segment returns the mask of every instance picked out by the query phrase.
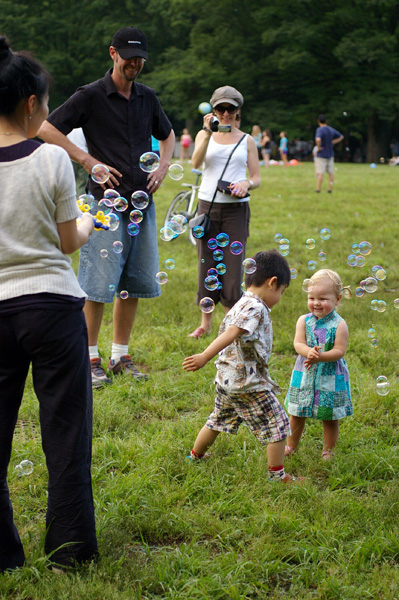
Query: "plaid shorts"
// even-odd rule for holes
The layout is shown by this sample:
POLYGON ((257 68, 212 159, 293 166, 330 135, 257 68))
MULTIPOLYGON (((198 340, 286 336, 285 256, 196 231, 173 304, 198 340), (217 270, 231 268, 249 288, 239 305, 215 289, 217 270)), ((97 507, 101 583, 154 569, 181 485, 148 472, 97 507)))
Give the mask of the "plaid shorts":
POLYGON ((215 408, 208 418, 206 425, 209 429, 229 433, 236 434, 241 423, 245 423, 262 445, 283 440, 291 434, 288 416, 273 393, 269 391, 253 392, 242 394, 230 394, 220 387, 216 386, 215 408))

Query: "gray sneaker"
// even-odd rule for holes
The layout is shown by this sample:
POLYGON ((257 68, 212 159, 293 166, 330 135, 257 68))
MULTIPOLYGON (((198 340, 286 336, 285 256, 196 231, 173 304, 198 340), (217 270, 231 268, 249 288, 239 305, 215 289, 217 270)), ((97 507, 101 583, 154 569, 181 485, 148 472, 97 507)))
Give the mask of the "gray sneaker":
POLYGON ((104 370, 101 364, 101 358, 94 358, 89 360, 91 364, 92 384, 92 388, 99 388, 107 384, 111 384, 112 382, 106 375, 104 370))
POLYGON ((119 362, 111 359, 108 366, 108 370, 115 374, 121 374, 123 373, 129 375, 135 379, 139 381, 146 380, 148 379, 148 375, 139 371, 134 365, 130 355, 121 355, 119 362))

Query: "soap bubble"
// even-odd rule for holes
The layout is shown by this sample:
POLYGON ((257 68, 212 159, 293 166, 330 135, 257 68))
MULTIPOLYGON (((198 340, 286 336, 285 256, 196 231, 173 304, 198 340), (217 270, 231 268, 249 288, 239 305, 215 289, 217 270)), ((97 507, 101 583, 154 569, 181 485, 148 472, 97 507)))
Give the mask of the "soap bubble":
POLYGON ((18 465, 16 465, 15 469, 17 472, 19 477, 20 476, 24 476, 29 475, 33 472, 34 468, 34 467, 33 463, 29 460, 25 460, 21 461, 18 465))
POLYGON ((371 341, 371 343, 372 347, 377 348, 379 343, 377 338, 373 338, 371 341))
POLYGON ((112 202, 113 203, 120 195, 118 191, 114 189, 110 188, 108 188, 108 189, 104 191, 103 198, 104 200, 108 200, 112 202))
POLYGON ((113 291, 114 293, 116 288, 115 285, 111 284, 110 284, 108 287, 109 291, 113 293, 113 291))
POLYGON ((322 228, 320 231, 320 238, 323 240, 327 240, 331 237, 331 233, 329 229, 327 228, 322 228))
POLYGON ((244 292, 246 292, 246 286, 244 280, 241 284, 241 290, 244 292))
POLYGON ((187 218, 183 215, 179 214, 172 216, 171 221, 173 222, 177 225, 179 230, 179 234, 180 234, 184 233, 187 229, 187 222, 188 224, 187 218))
POLYGON ((367 241, 363 241, 359 243, 359 252, 364 256, 366 256, 370 254, 372 249, 371 243, 367 241))
POLYGON ((276 233, 274 236, 274 241, 277 243, 281 242, 280 241, 283 237, 281 233, 276 233))
POLYGON ((385 269, 381 266, 380 265, 376 265, 372 268, 372 272, 374 276, 378 281, 382 281, 386 279, 386 273, 385 269))
POLYGON ((143 221, 143 215, 142 211, 138 209, 135 209, 130 212, 129 217, 131 222, 138 224, 143 221))
POLYGON ((369 328, 369 329, 367 333, 368 337, 372 339, 375 338, 376 334, 376 330, 373 327, 369 328))
POLYGON ((209 276, 213 276, 217 277, 218 275, 218 273, 217 268, 210 268, 209 270, 208 268, 207 275, 209 276))
POLYGON ((173 270, 175 267, 175 260, 173 258, 169 258, 165 260, 165 267, 169 270, 173 270))
POLYGON ((309 270, 315 270, 317 265, 317 262, 313 260, 309 260, 311 261, 308 261, 307 265, 309 270))
POLYGON ((359 297, 363 297, 365 293, 365 290, 361 287, 357 287, 355 290, 355 296, 359 297))
POLYGON ((216 268, 218 274, 221 275, 225 274, 227 269, 225 264, 223 263, 219 263, 216 268))
POLYGON ((348 265, 353 267, 357 265, 356 264, 357 256, 354 254, 349 254, 347 258, 347 263, 348 265))
POLYGON ((212 112, 212 108, 209 102, 201 102, 198 107, 198 111, 203 115, 210 114, 208 113, 212 112))
POLYGON ((216 276, 209 276, 205 278, 204 283, 205 288, 209 290, 209 291, 213 291, 217 289, 218 287, 218 280, 216 276))
POLYGON ((399 309, 399 298, 398 298, 394 300, 393 303, 395 308, 399 309))
POLYGON ((388 394, 389 392, 389 382, 386 376, 381 375, 376 378, 376 391, 378 395, 384 396, 388 394))
POLYGON ((168 241, 172 240, 175 236, 175 232, 171 229, 168 227, 162 227, 160 230, 160 236, 163 241, 168 241))
POLYGON ((117 241, 113 242, 113 250, 116 254, 120 254, 123 250, 123 243, 120 241, 117 241))
POLYGON ((133 237, 139 234, 140 228, 138 224, 133 222, 131 222, 127 227, 128 234, 133 237))
POLYGON ((255 260, 251 258, 248 258, 243 261, 244 272, 247 274, 251 274, 255 272, 257 268, 256 266, 256 262, 255 260))
POLYGON ((198 239, 203 237, 204 235, 204 228, 201 226, 195 226, 192 230, 192 236, 198 239))
POLYGON ((181 180, 184 176, 184 170, 183 166, 177 163, 173 163, 175 164, 171 164, 168 170, 168 174, 170 178, 176 181, 177 181, 181 180))
POLYGON ((355 266, 358 267, 362 267, 364 266, 366 261, 364 257, 365 256, 357 256, 356 258, 356 262, 355 266))
POLYGON ((314 249, 316 244, 315 240, 312 238, 310 238, 306 240, 306 247, 309 249, 314 249))
POLYGON ((382 300, 379 300, 378 303, 377 308, 377 312, 381 312, 382 313, 386 311, 386 302, 382 300))
POLYGON ((326 259, 326 253, 324 251, 320 251, 318 254, 318 259, 321 261, 325 261, 326 259))
POLYGON ((370 293, 374 293, 378 288, 378 284, 377 280, 373 277, 368 277, 360 283, 361 287, 367 292, 370 293))
POLYGON ((285 256, 287 256, 289 253, 290 248, 288 244, 280 244, 278 252, 279 250, 280 255, 285 256))
POLYGON ((205 297, 201 299, 199 304, 200 308, 203 313, 210 313, 214 311, 215 305, 214 300, 208 297, 205 297))
POLYGON ((84 206, 82 205, 86 204, 90 206, 94 203, 95 199, 93 195, 89 194, 84 194, 80 195, 77 201, 79 207, 84 206))
POLYGON ((97 164, 93 166, 91 173, 91 177, 95 182, 99 184, 103 184, 105 183, 109 180, 110 176, 110 172, 107 166, 103 164, 97 164))
POLYGON ((156 280, 159 284, 163 285, 167 283, 168 279, 168 274, 165 272, 161 271, 156 274, 156 280))
POLYGON ((145 191, 141 190, 136 190, 138 191, 133 192, 131 196, 131 200, 133 207, 140 210, 144 210, 148 207, 149 203, 149 197, 147 193, 145 191))
POLYGON ((222 250, 218 249, 213 251, 213 257, 215 261, 219 261, 223 260, 224 256, 224 254, 222 250))
POLYGON ((286 238, 282 238, 279 240, 279 244, 280 246, 283 245, 289 245, 290 243, 288 239, 286 238))
POLYGON ((179 236, 181 232, 181 229, 179 224, 175 221, 169 220, 166 226, 166 227, 172 231, 174 235, 172 236, 175 238, 179 236))
POLYGON ((102 209, 102 212, 106 215, 108 215, 111 211, 114 205, 113 201, 112 201, 109 199, 102 198, 99 202, 98 205, 98 207, 102 209))
POLYGON ((344 287, 342 291, 342 294, 345 299, 351 299, 352 297, 352 293, 349 287, 344 287))
POLYGON ((229 238, 228 234, 224 233, 221 233, 216 236, 217 245, 220 247, 226 247, 229 243, 229 238))
POLYGON ((108 256, 108 250, 106 249, 101 249, 100 252, 100 256, 103 258, 107 258, 108 256))
POLYGON ((239 241, 233 241, 230 246, 230 252, 234 255, 238 255, 242 253, 243 251, 243 244, 239 241))
POLYGON ((155 171, 159 168, 160 162, 160 158, 157 153, 151 152, 144 152, 140 157, 139 161, 139 165, 142 170, 147 173, 151 173, 155 171))
POLYGON ((378 306, 378 302, 380 302, 376 299, 375 299, 370 302, 370 308, 373 310, 377 311, 378 306))
POLYGON ((306 293, 310 292, 311 289, 313 285, 314 285, 312 280, 308 278, 307 278, 303 280, 302 286, 302 290, 306 293))
POLYGON ((126 211, 129 206, 128 200, 125 198, 121 196, 120 196, 115 200, 114 205, 114 209, 119 212, 123 212, 126 211))
POLYGON ((214 238, 210 238, 207 243, 208 248, 212 250, 216 249, 218 245, 217 240, 214 238))
POLYGON ((295 268, 291 268, 290 270, 291 280, 296 279, 297 275, 297 269, 295 268))

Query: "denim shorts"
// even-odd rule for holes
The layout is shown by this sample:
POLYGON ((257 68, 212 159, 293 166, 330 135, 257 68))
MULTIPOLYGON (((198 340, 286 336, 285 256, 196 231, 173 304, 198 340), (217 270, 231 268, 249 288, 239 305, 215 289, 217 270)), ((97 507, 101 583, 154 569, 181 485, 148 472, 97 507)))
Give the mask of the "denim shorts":
MULTIPOLYGON (((124 213, 117 213, 120 219, 120 226, 114 231, 94 231, 85 245, 81 248, 78 275, 79 284, 86 293, 89 300, 102 303, 112 303, 115 294, 119 297, 121 291, 126 291, 129 298, 150 298, 160 296, 161 292, 160 286, 156 279, 156 274, 159 269, 155 207, 153 202, 144 215, 143 221, 139 225, 140 229, 138 235, 131 237, 126 229, 130 222, 129 216, 130 208, 124 213), (113 246, 114 242, 123 242, 123 251, 115 254, 113 246), (109 253, 106 257, 102 257, 101 250, 105 250, 109 253)), ((97 205, 91 211, 94 215, 97 211, 97 205)))

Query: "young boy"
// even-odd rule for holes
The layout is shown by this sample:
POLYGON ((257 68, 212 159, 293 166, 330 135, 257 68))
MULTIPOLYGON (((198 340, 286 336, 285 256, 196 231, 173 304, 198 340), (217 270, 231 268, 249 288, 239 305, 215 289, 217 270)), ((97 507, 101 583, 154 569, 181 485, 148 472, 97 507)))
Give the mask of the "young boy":
POLYGON ((219 352, 219 356, 216 362, 217 374, 215 379, 216 389, 215 408, 198 435, 189 457, 192 461, 204 459, 206 450, 212 445, 221 431, 236 434, 240 425, 243 420, 261 444, 267 444, 268 468, 269 480, 289 483, 295 479, 283 470, 285 440, 291 434, 287 415, 275 396, 280 390, 268 373, 268 362, 271 354, 273 337, 272 325, 269 313, 272 307, 278 302, 290 282, 290 270, 286 259, 274 250, 257 253, 254 257, 256 264, 256 271, 245 276, 246 291, 225 317, 220 328, 219 335, 203 352, 186 358, 183 363, 183 368, 187 371, 195 371, 201 368, 219 352))

